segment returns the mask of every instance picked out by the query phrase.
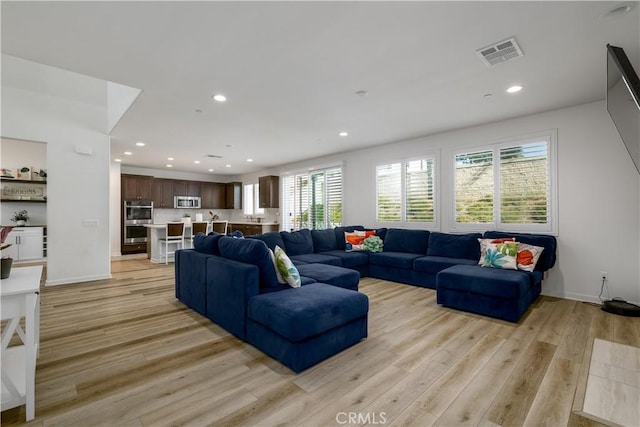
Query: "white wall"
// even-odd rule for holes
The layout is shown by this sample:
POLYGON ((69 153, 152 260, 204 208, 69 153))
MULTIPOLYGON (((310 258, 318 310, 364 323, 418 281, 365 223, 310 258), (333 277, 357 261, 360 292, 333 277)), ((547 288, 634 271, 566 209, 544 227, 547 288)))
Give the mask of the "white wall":
POLYGON ((48 199, 48 254, 47 285, 110 278, 109 175, 110 142, 107 133, 106 82, 12 57, 2 55, 2 137, 46 142, 48 175, 47 187, 48 199), (42 88, 55 87, 58 82, 69 83, 81 93, 98 95, 96 103, 62 96, 54 92, 44 93, 42 88), (28 90, 28 82, 15 76, 34 75, 42 85, 37 85, 39 92, 28 90), (77 147, 91 151, 90 155, 75 153, 77 147), (104 93, 104 102, 100 101, 104 93), (14 84, 19 79, 20 85, 14 84))
POLYGON ((439 152, 440 230, 449 233, 453 211, 451 201, 453 168, 452 151, 457 147, 488 143, 557 128, 558 144, 558 262, 543 283, 543 294, 580 300, 597 301, 600 290, 600 270, 608 271, 610 296, 617 296, 636 303, 640 301, 640 178, 601 101, 565 109, 374 147, 286 165, 260 173, 259 175, 270 173, 281 174, 345 162, 344 223, 377 227, 375 220, 375 196, 374 165, 379 160, 394 159, 434 152, 439 152))

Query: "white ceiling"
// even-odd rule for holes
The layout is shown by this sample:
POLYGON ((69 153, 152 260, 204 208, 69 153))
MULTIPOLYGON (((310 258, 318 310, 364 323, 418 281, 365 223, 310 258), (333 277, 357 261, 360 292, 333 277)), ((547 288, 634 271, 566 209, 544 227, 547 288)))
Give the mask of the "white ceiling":
POLYGON ((112 132, 112 153, 130 166, 164 169, 169 156, 175 158, 173 170, 203 173, 214 167, 214 174, 240 174, 295 161, 603 99, 605 86, 605 44, 622 46, 636 68, 640 68, 640 8, 637 1, 630 13, 614 18, 602 18, 617 2, 127 2, 1 2, 2 53, 141 89, 142 93, 112 132), (488 68, 480 60, 475 50, 513 36, 524 52, 524 57, 488 68), (504 90, 516 82, 525 86, 523 91, 513 96, 504 90), (213 93, 224 93, 229 100, 224 104, 210 100, 213 93), (222 155, 224 159, 207 159, 206 154, 222 155), (146 142, 146 148, 135 147, 136 141, 146 142), (354 94, 362 89, 369 93, 364 97, 354 94), (340 131, 350 132, 348 137, 337 136, 340 131))

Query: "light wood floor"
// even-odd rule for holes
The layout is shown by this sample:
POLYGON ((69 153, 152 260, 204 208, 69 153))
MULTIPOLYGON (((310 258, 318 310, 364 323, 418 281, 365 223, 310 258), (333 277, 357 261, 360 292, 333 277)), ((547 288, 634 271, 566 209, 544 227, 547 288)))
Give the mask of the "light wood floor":
MULTIPOLYGON (((573 413, 574 395, 584 389, 594 337, 640 347, 640 318, 627 318, 605 313, 593 305, 541 296, 518 325, 438 307, 432 290, 368 278, 361 280, 361 290, 370 297, 369 336, 366 340, 301 374, 297 375, 184 306, 173 297, 173 266, 151 265, 146 259, 113 262, 113 280, 44 288, 41 297, 41 350, 36 372, 36 418, 30 425, 129 426, 191 425, 240 426, 317 426, 366 424, 375 425, 426 426, 430 425, 535 426, 594 425, 573 413)), ((24 407, 2 412, 2 426, 18 425, 24 422, 24 407)))

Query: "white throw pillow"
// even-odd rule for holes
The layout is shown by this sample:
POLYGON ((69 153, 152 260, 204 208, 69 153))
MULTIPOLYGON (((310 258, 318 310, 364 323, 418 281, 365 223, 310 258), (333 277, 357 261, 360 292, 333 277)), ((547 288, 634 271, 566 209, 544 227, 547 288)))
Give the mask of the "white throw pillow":
POLYGON ((295 288, 301 286, 301 281, 299 273, 295 266, 286 254, 283 249, 276 245, 275 249, 276 269, 284 279, 288 285, 295 288))

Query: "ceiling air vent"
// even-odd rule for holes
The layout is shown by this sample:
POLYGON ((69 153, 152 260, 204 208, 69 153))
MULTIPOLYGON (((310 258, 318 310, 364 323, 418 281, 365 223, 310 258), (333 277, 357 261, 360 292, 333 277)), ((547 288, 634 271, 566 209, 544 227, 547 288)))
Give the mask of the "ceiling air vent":
POLYGON ((513 37, 488 46, 487 46, 476 51, 484 64, 488 67, 501 63, 507 62, 524 55, 521 49, 513 37))
POLYGON ((203 157, 212 158, 219 159, 223 158, 223 156, 211 154, 208 154, 203 157))

